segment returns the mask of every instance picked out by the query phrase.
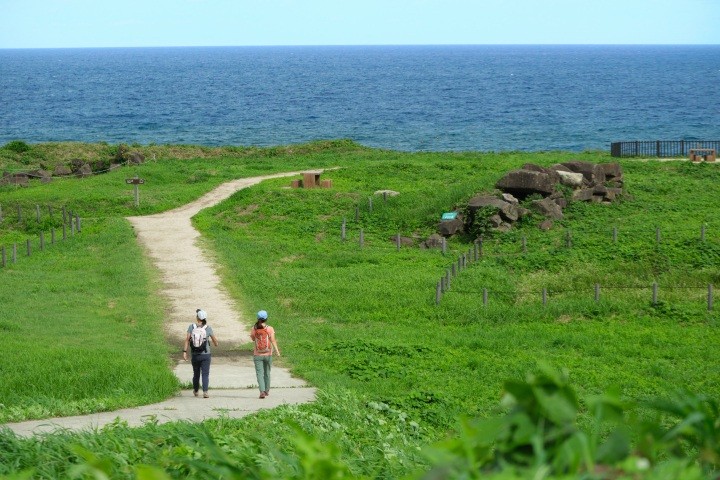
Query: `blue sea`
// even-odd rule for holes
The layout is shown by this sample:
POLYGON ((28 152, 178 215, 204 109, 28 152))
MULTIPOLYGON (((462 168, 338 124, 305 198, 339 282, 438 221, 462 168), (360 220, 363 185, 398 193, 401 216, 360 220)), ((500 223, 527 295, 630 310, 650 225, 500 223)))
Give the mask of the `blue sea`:
POLYGON ((708 46, 348 46, 326 47, 226 47, 0 50, 0 144, 19 139, 27 142, 70 141, 119 143, 266 146, 300 143, 314 140, 347 138, 367 146, 407 151, 606 150, 614 140, 720 140, 720 45, 708 46))

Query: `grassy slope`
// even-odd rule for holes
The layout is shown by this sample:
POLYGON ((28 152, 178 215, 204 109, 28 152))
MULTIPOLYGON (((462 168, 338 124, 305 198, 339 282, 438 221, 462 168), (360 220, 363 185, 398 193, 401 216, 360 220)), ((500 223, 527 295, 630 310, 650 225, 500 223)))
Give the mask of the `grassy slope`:
MULTIPOLYGON (((611 161, 605 154, 405 154, 342 146, 328 149, 309 147, 298 155, 264 152, 240 156, 155 162, 90 179, 65 181, 26 189, 0 190, 1 205, 63 203, 87 216, 81 236, 1 271, 0 298, 19 315, 0 324, 16 344, 1 377, 12 380, 12 409, 8 398, 2 399, 4 420, 101 409, 166 396, 175 386, 165 366, 167 353, 161 333, 162 307, 153 297, 154 279, 139 254, 128 225, 116 217, 133 214, 131 190, 122 180, 136 172, 148 182, 141 189, 141 213, 160 211, 190 201, 227 178, 338 164, 347 167, 324 177, 333 179, 333 190, 288 190, 287 179, 266 182, 196 216, 196 223, 217 253, 230 291, 252 309, 269 308, 291 367, 324 389, 318 404, 241 422, 211 423, 212 436, 231 442, 270 420, 278 427, 275 441, 287 445, 296 435, 282 422, 290 418, 321 438, 337 441, 358 472, 408 472, 413 461, 413 446, 428 440, 406 432, 392 412, 408 412, 426 432, 451 427, 459 413, 487 414, 496 406, 503 379, 521 377, 541 360, 567 367, 582 393, 594 393, 616 383, 629 398, 661 393, 684 387, 718 396, 718 367, 712 356, 719 343, 715 316, 704 309, 702 294, 663 296, 663 305, 650 307, 647 293, 619 289, 617 299, 605 298, 610 285, 646 285, 651 279, 672 286, 717 284, 720 224, 711 216, 715 200, 708 186, 720 176, 717 166, 623 162, 632 199, 612 206, 573 206, 562 226, 573 229, 574 249, 562 249, 563 228, 542 235, 534 226, 486 241, 487 258, 460 274, 438 308, 434 304, 435 281, 469 244, 455 238, 450 243, 451 254, 404 248, 398 253, 389 238, 396 233, 426 237, 440 213, 480 190, 489 190, 503 172, 527 162, 546 164, 578 157, 593 161, 611 161), (523 292, 537 292, 542 286, 588 288, 599 278, 604 287, 601 305, 574 294, 553 295, 547 309, 523 292), (22 382, 11 367, 21 362, 31 369, 30 377, 56 376, 61 381, 44 383, 39 396, 36 382, 22 382), (388 188, 402 192, 385 206, 377 196, 371 215, 366 200, 375 190, 388 188), (68 317, 80 326, 83 348, 74 350, 72 335, 61 322, 68 317), (530 254, 496 257, 489 254, 517 252, 519 235, 527 235, 530 254), (380 400, 396 408, 379 415, 362 399, 380 400), (485 308, 478 293, 484 287, 500 294, 485 308), (621 231, 619 243, 607 246, 608 230, 616 223, 621 231), (141 352, 133 341, 123 340, 151 332, 141 352), (701 222, 707 224, 707 242, 698 246, 697 233, 701 222), (339 242, 341 219, 348 219, 348 241, 339 242), (655 226, 662 227, 664 242, 659 248, 653 244, 655 226), (63 366, 69 352, 80 365, 94 365, 77 369, 63 366), (144 354, 147 371, 127 359, 144 354), (362 226, 367 244, 360 251, 356 241, 362 226), (382 443, 395 452, 391 456, 376 447, 382 443), (354 223, 355 205, 360 207, 360 222, 354 223)), ((158 434, 133 431, 72 439, 117 459, 132 449, 137 461, 164 464, 192 432, 170 426, 159 429, 168 441, 158 450, 138 446, 158 434)), ((30 441, 2 443, 21 466, 42 464, 30 441)), ((56 453, 57 461, 48 463, 48 478, 65 471, 67 454, 56 453)), ((0 239, 17 238, 16 228, 1 224, 0 239)))
MULTIPOLYGON (((718 283, 718 223, 712 216, 714 196, 704 185, 718 176, 717 166, 625 162, 626 180, 634 199, 611 205, 576 205, 562 223, 574 232, 574 249, 563 249, 563 225, 544 235, 533 226, 485 242, 487 258, 459 276, 439 307, 433 306, 435 283, 456 257, 444 258, 436 251, 405 249, 398 253, 390 239, 393 234, 428 236, 439 213, 476 191, 489 190, 504 171, 530 161, 549 164, 563 159, 564 155, 406 155, 399 159, 389 153, 374 155, 373 166, 356 165, 332 174, 333 191, 287 191, 279 181, 240 193, 225 204, 200 214, 197 223, 210 238, 227 268, 228 282, 247 305, 268 306, 296 371, 320 385, 339 384, 413 412, 436 426, 446 425, 460 413, 487 414, 493 409, 504 379, 521 377, 541 360, 568 369, 583 393, 597 393, 615 384, 630 398, 667 393, 680 387, 717 394, 719 371, 711 353, 719 342, 714 313, 707 313, 704 297, 707 283, 718 283), (384 207, 378 197, 371 215, 365 201, 374 190, 386 188, 403 192, 384 207), (491 253, 518 253, 521 233, 531 239, 532 254, 493 257, 491 253), (662 286, 661 304, 650 307, 650 287, 654 281, 662 286), (538 293, 545 285, 553 294, 551 305, 542 309, 538 293), (490 308, 482 307, 482 287, 497 293, 490 308), (596 281, 604 285, 604 301, 595 305, 592 294, 596 281), (341 218, 350 218, 347 243, 339 242, 341 218), (355 200, 365 209, 357 226, 353 218, 355 200), (614 245, 609 241, 613 224, 619 228, 620 241, 614 245), (666 238, 659 247, 654 245, 656 225, 666 238), (356 242, 361 226, 367 242, 361 251, 356 242), (700 224, 707 225, 706 243, 699 244, 700 224), (256 272, 252 277, 231 275, 239 270, 256 272)), ((455 254, 465 252, 470 245, 451 241, 455 254)))

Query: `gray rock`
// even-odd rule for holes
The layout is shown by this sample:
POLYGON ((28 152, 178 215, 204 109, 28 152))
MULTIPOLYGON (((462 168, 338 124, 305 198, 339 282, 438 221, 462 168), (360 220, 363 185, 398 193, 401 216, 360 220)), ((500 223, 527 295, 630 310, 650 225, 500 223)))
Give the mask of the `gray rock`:
POLYGON ((61 177, 70 175, 73 173, 71 169, 67 166, 63 165, 58 165, 54 168, 53 172, 53 176, 61 177))
POLYGON ((582 186, 584 175, 581 173, 577 172, 557 171, 560 178, 560 183, 567 186, 573 187, 573 188, 582 186))
POLYGON ((496 188, 519 198, 524 198, 532 194, 537 193, 543 195, 550 195, 554 190, 555 183, 550 176, 546 173, 527 170, 515 170, 508 173, 495 184, 496 188))
POLYGON ((531 203, 531 207, 542 215, 552 219, 558 220, 563 218, 562 209, 556 204, 554 200, 547 198, 540 200, 536 200, 531 203))
POLYGON ((548 231, 549 230, 554 226, 554 222, 553 220, 548 218, 548 219, 543 220, 538 226, 538 228, 544 231, 548 231))
POLYGON ((451 236, 455 234, 463 231, 463 220, 459 218, 452 219, 454 220, 449 220, 441 221, 438 226, 438 232, 442 235, 446 237, 451 236))

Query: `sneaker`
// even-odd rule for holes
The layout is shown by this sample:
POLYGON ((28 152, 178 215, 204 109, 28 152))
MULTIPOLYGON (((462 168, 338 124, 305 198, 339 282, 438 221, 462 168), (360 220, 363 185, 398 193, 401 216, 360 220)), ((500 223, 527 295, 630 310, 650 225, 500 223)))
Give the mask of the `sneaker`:
POLYGON ((208 392, 203 392, 203 398, 209 398, 209 396, 208 392))
POLYGON ((264 399, 266 397, 266 393, 265 392, 261 392, 259 396, 260 399, 264 399))
POLYGON ((196 390, 193 392, 195 397, 198 397, 199 396, 199 392, 196 390))

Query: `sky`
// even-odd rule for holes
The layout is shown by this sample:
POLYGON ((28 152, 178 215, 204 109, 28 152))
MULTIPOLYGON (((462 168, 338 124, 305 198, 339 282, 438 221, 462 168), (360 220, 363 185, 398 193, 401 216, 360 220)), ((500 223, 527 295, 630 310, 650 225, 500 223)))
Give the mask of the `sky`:
POLYGON ((209 46, 328 45, 434 45, 457 44, 720 44, 720 0, 0 0, 0 48, 75 48, 98 47, 209 46))

